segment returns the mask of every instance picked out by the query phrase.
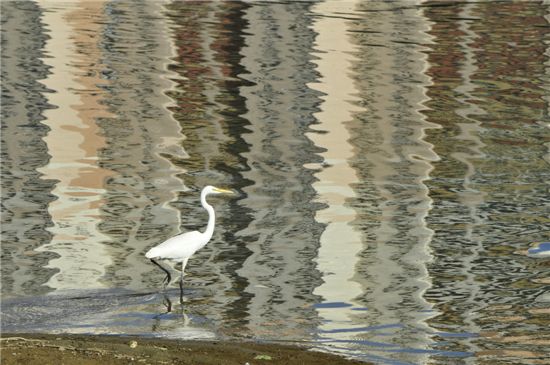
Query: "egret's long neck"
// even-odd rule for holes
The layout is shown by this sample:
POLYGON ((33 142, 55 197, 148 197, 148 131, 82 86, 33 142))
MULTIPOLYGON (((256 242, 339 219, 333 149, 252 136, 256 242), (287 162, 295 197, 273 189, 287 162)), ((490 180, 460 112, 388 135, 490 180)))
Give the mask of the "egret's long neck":
POLYGON ((206 198, 207 194, 203 193, 201 195, 201 202, 202 206, 206 209, 209 215, 209 218, 206 230, 204 232, 205 235, 210 238, 213 234, 215 223, 215 213, 213 207, 207 203, 206 198))

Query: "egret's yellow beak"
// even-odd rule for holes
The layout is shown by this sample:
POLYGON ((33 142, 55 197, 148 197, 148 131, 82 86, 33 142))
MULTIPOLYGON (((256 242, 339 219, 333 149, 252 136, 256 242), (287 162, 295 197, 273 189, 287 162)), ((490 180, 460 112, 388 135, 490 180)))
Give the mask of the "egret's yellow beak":
POLYGON ((214 188, 214 191, 218 193, 231 194, 236 194, 231 190, 224 189, 218 188, 214 188))

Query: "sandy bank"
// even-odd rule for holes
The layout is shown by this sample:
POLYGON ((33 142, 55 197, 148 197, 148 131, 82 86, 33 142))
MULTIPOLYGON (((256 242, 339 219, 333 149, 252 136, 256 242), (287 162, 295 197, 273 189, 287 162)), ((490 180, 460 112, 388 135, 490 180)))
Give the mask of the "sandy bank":
POLYGON ((250 365, 307 364, 321 365, 326 364, 336 365, 341 364, 366 364, 362 362, 347 360, 338 356, 312 351, 308 351, 307 347, 301 347, 251 342, 197 341, 184 341, 152 338, 78 335, 20 334, 1 334, 1 361, 2 365, 19 364, 31 365, 64 364, 94 365, 98 364, 190 364, 245 365, 246 363, 250 365))

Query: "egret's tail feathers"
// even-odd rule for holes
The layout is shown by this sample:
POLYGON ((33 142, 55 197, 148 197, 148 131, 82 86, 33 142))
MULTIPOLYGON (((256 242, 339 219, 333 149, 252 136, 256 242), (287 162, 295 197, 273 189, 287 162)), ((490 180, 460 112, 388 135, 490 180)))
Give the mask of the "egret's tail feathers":
POLYGON ((156 247, 154 247, 150 249, 145 255, 146 258, 151 259, 158 257, 160 255, 157 252, 156 247))

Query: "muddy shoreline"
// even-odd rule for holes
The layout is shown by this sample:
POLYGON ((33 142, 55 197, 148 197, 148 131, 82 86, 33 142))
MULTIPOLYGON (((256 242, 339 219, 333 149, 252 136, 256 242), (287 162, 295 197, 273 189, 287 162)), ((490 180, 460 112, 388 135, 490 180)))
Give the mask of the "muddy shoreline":
POLYGON ((313 364, 317 365, 330 364, 336 365, 367 364, 334 355, 311 350, 306 346, 294 346, 269 343, 226 341, 208 341, 176 340, 130 336, 84 335, 52 334, 18 334, 2 333, 1 338, 1 361, 2 365, 21 364, 29 365, 62 364, 81 364, 85 365, 106 364, 189 364, 248 365, 267 364, 271 365, 286 364, 313 364))

